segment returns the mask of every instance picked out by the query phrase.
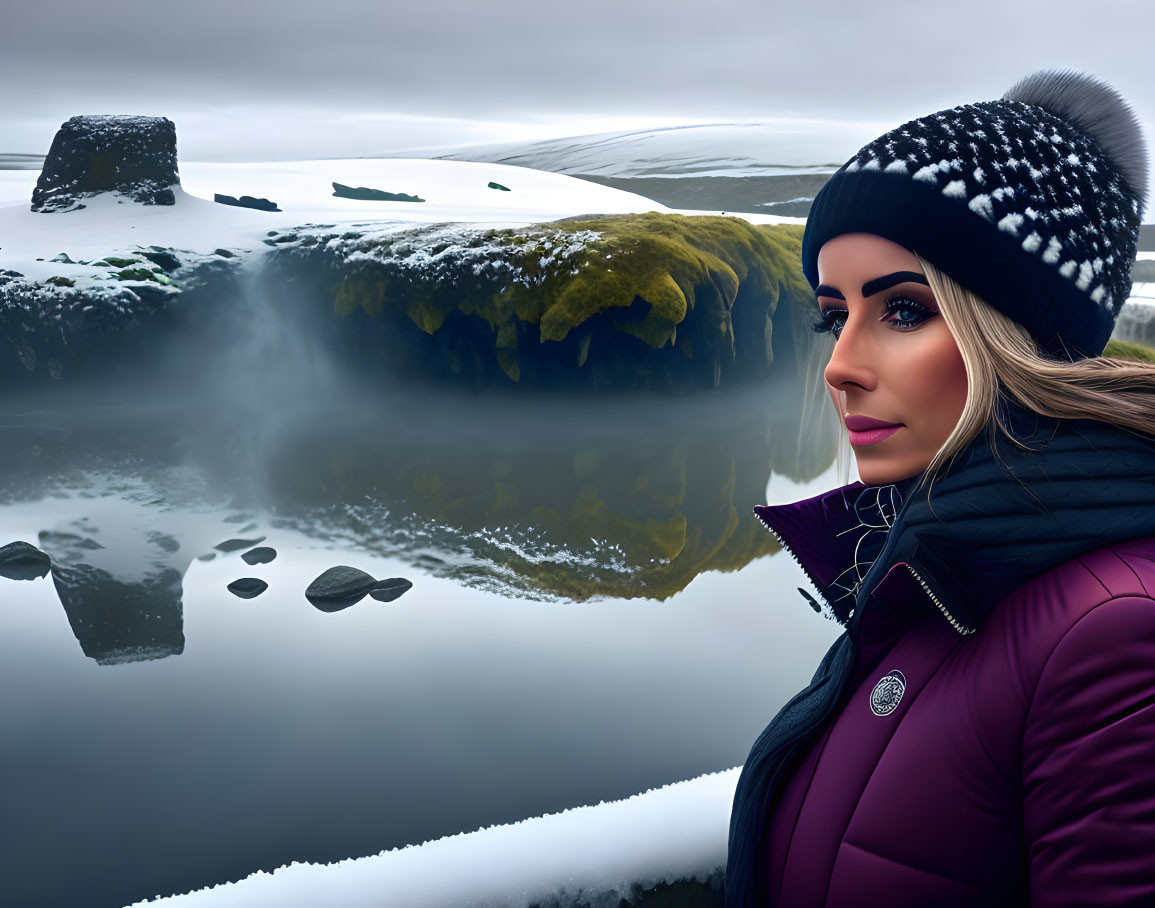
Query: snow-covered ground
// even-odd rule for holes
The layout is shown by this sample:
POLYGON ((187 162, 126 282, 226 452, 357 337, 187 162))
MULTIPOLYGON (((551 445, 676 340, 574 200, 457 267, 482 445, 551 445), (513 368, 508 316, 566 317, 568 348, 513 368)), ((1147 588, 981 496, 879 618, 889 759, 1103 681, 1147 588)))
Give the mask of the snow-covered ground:
MULTIPOLYGON (((87 200, 85 209, 51 214, 31 212, 30 199, 39 171, 0 170, 0 269, 13 269, 36 281, 56 275, 82 282, 93 277, 92 268, 49 261, 62 252, 78 263, 112 255, 129 256, 140 246, 154 245, 205 253, 221 247, 237 252, 262 251, 269 231, 281 232, 313 224, 408 228, 424 224, 448 222, 517 227, 578 215, 673 211, 645 197, 561 174, 497 164, 397 158, 230 164, 180 163, 181 190, 174 206, 143 206, 107 193, 87 200), (418 196, 425 202, 361 201, 333 196, 332 182, 418 196), (268 212, 214 203, 213 194, 262 197, 275 201, 282 211, 268 212), (509 192, 487 187, 491 181, 509 188, 509 192)), ((754 223, 802 222, 798 219, 763 215, 744 215, 754 223)))
POLYGON ((730 810, 740 768, 736 768, 655 789, 624 799, 461 834, 368 857, 324 865, 296 863, 269 873, 259 872, 237 882, 135 904, 195 908, 312 908, 319 905, 360 908, 394 905, 409 908, 462 908, 482 905, 521 908, 556 897, 564 906, 566 897, 615 905, 637 884, 644 888, 681 879, 706 880, 725 865, 730 810))

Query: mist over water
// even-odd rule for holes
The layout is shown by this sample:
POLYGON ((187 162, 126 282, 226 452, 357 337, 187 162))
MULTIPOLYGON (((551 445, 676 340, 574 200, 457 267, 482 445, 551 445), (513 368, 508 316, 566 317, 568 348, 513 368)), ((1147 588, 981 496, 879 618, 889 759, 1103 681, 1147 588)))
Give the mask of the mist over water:
POLYGON ((819 398, 789 362, 765 384, 683 396, 478 393, 352 372, 302 319, 287 317, 299 300, 264 295, 260 273, 252 273, 226 319, 193 330, 145 373, 0 396, 0 543, 25 539, 53 556, 52 575, 32 582, 0 579, 0 674, 1 772, 6 782, 0 902, 31 906, 107 906, 217 883, 296 860, 333 861, 611 798, 739 764, 762 725, 807 679, 835 634, 793 590, 806 582, 749 512, 776 480, 795 492, 831 486, 834 435, 819 398), (318 610, 303 595, 312 579, 339 563, 414 585, 393 603, 367 599, 334 614, 318 610), (226 586, 244 576, 269 583, 256 599, 238 599, 226 586), (276 549, 275 561, 250 566, 240 556, 256 544, 276 549))

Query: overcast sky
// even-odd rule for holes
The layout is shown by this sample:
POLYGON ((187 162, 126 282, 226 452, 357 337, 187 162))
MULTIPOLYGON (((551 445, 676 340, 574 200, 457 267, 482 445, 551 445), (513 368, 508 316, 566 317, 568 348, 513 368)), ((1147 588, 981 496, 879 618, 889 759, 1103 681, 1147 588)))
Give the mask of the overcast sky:
POLYGON ((1072 67, 1097 74, 1118 88, 1136 109, 1150 137, 1155 131, 1155 1, 1135 0, 966 0, 957 4, 909 0, 799 0, 790 4, 764 0, 588 0, 560 3, 543 0, 410 0, 146 0, 5 0, 0 35, 0 152, 45 153, 60 122, 77 113, 146 113, 175 119, 182 159, 215 160, 373 154, 416 146, 554 136, 660 124, 748 121, 787 116, 877 121, 881 130, 945 106, 997 97, 1022 75, 1039 67, 1072 67))

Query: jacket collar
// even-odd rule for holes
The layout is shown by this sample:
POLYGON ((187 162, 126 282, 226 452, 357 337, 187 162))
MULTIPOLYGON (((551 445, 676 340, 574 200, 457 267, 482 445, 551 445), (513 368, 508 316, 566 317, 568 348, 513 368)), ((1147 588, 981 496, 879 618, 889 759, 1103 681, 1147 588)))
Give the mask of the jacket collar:
POLYGON ((793 504, 755 506, 754 513, 798 562, 825 600, 825 613, 853 631, 866 605, 874 600, 893 612, 915 615, 936 612, 961 634, 972 633, 1003 598, 1026 580, 1091 548, 1155 533, 1155 439, 1094 420, 1054 420, 1005 404, 1005 422, 1027 451, 998 434, 981 433, 929 487, 918 488, 919 476, 886 487, 853 483, 793 504))

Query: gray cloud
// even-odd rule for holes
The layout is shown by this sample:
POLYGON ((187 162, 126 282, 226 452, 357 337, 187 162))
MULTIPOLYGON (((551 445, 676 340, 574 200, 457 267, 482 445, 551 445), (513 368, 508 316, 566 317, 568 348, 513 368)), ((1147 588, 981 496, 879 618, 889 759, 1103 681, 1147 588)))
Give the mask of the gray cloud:
POLYGON ((1098 74, 1120 89, 1146 123, 1155 123, 1155 65, 1144 42, 1155 33, 1155 5, 1132 0, 978 0, 958 5, 909 0, 881 3, 842 0, 788 5, 767 0, 665 0, 658 2, 599 0, 564 4, 511 0, 384 3, 361 0, 202 0, 195 4, 108 0, 101 2, 8 2, 0 38, 0 76, 6 113, 0 150, 38 151, 24 146, 71 114, 99 110, 210 115, 220 110, 240 117, 266 106, 307 111, 303 123, 344 113, 426 115, 484 120, 540 120, 573 115, 654 116, 677 120, 751 119, 787 114, 896 122, 956 103, 998 96, 1024 73, 1041 66, 1071 66, 1098 74))

